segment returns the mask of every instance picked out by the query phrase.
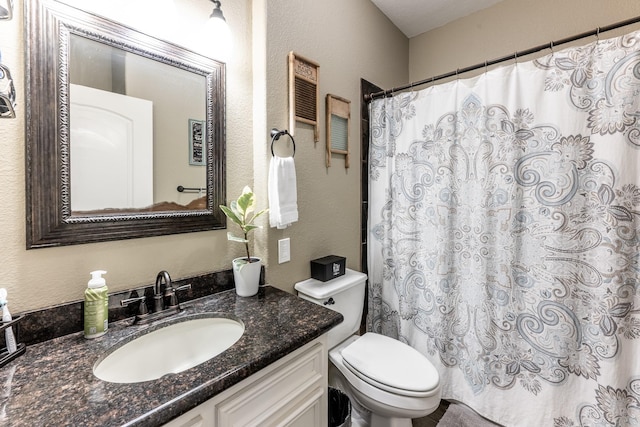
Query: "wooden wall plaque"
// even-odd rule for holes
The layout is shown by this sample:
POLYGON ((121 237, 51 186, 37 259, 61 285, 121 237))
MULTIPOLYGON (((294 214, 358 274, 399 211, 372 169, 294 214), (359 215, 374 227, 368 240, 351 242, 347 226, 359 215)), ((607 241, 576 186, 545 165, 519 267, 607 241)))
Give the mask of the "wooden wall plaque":
POLYGON ((319 142, 318 124, 319 120, 318 111, 319 85, 318 81, 319 73, 319 65, 312 61, 290 51, 289 56, 289 130, 293 135, 295 131, 295 122, 297 121, 312 125, 314 128, 314 138, 315 142, 319 142))
POLYGON ((349 168, 349 139, 350 117, 350 101, 335 95, 327 94, 326 99, 326 137, 327 141, 326 146, 326 166, 330 168, 331 162, 331 156, 333 153, 345 155, 345 168, 349 168))

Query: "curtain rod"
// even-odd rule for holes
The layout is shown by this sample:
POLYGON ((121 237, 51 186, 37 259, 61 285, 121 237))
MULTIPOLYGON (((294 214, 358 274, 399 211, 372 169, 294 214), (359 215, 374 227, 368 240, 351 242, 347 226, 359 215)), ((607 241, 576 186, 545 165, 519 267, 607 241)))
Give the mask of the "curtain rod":
POLYGON ((547 49, 553 50, 554 46, 565 44, 584 38, 596 35, 598 37, 600 33, 614 30, 629 25, 640 22, 640 16, 622 21, 603 27, 597 27, 596 29, 582 33, 528 49, 506 56, 494 59, 436 76, 390 89, 364 95, 365 102, 369 102, 374 99, 386 96, 395 92, 413 88, 413 87, 434 82, 443 79, 500 63, 535 53, 547 49))

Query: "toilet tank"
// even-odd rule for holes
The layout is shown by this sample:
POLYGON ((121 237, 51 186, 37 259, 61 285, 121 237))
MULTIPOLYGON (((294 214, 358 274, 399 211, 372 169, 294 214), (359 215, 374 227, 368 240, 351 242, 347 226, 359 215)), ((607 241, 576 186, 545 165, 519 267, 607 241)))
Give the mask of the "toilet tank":
POLYGON ((332 348, 359 330, 364 306, 364 298, 367 274, 346 269, 343 276, 324 282, 314 279, 309 279, 295 284, 295 288, 301 298, 326 307, 342 314, 344 318, 343 322, 328 332, 328 347, 332 348))

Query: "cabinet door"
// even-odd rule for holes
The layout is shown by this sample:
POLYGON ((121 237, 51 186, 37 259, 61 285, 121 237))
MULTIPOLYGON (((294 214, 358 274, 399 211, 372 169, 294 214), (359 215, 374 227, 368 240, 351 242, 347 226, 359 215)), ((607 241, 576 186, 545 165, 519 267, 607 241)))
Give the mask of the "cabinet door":
POLYGON ((319 341, 314 341, 267 368, 268 372, 253 380, 250 385, 231 393, 222 393, 215 408, 216 414, 215 418, 217 426, 286 426, 290 425, 319 426, 326 426, 327 410, 327 360, 326 343, 319 341), (311 423, 305 421, 313 417, 311 423), (306 423, 302 424, 303 419, 306 423))
POLYGON ((327 371, 328 356, 326 346, 326 334, 274 363, 165 425, 165 427, 233 427, 258 426, 325 427, 328 422, 327 371))
POLYGON ((288 427, 305 427, 314 426, 319 427, 327 425, 327 408, 323 406, 322 394, 326 395, 326 390, 316 389, 314 393, 301 405, 295 413, 290 414, 287 420, 279 425, 284 425, 288 427))
POLYGON ((215 422, 214 418, 215 410, 215 404, 214 399, 210 399, 175 419, 164 425, 163 427, 215 427, 215 422))

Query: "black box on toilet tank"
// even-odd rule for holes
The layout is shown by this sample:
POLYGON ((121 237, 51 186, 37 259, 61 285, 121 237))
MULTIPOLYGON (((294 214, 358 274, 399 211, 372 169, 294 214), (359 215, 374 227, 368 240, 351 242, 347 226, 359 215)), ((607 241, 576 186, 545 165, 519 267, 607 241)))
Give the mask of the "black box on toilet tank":
POLYGON ((311 277, 324 282, 336 278, 345 274, 346 258, 344 257, 332 255, 310 261, 311 269, 311 277))

